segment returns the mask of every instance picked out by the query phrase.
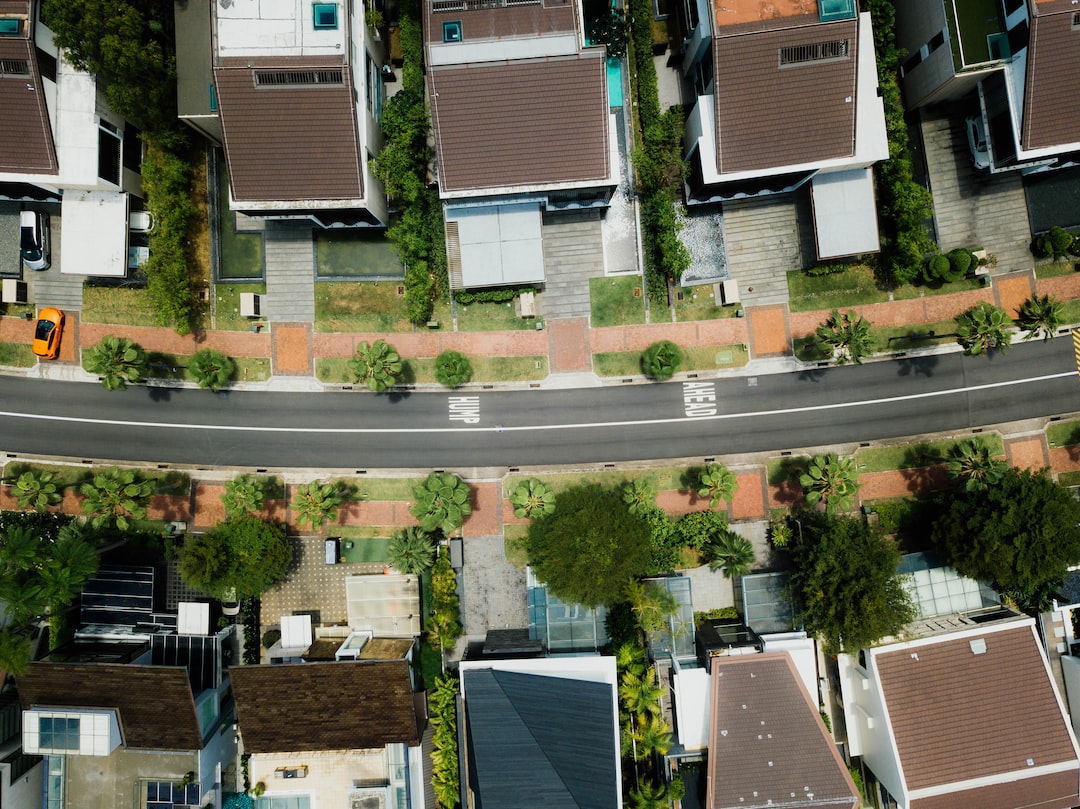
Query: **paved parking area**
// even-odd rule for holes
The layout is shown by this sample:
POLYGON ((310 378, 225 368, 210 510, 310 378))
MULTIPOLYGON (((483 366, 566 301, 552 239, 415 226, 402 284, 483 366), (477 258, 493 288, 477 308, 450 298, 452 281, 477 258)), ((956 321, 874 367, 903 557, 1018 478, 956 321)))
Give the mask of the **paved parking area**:
POLYGON ((0 276, 11 277, 19 275, 20 271, 19 242, 19 202, 0 201, 0 276))
POLYGON ((466 636, 471 640, 482 640, 490 628, 523 628, 528 626, 527 600, 525 570, 513 566, 505 558, 503 536, 465 536, 463 540, 463 552, 465 571, 461 585, 461 614, 466 636))

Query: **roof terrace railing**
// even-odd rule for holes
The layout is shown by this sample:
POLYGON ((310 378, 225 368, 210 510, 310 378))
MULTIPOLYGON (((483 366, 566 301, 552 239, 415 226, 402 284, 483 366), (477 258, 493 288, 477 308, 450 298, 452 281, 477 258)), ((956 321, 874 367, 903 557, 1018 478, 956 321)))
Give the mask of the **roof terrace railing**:
POLYGON ((472 11, 521 6, 541 5, 542 0, 433 0, 432 9, 433 13, 472 11))

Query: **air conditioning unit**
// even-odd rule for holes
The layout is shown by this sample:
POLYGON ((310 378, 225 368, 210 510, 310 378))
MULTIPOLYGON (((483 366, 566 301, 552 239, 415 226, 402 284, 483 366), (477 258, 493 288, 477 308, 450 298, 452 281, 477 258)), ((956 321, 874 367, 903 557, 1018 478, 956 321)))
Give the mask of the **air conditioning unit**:
POLYGON ((279 768, 274 774, 281 774, 278 776, 285 779, 306 778, 308 773, 308 768, 306 765, 301 767, 291 768, 279 768))

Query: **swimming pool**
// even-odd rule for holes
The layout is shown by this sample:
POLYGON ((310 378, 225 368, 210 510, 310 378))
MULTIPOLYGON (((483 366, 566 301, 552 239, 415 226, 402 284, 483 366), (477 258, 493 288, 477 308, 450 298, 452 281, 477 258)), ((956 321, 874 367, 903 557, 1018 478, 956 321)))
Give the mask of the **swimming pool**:
POLYGON ((609 105, 612 107, 623 107, 623 88, 621 64, 621 60, 614 58, 608 58, 607 63, 607 76, 609 96, 609 105))

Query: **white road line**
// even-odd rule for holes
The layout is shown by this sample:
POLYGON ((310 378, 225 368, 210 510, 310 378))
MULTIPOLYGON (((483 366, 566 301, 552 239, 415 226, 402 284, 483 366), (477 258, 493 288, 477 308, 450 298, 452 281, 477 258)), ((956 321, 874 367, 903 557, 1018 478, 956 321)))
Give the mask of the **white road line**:
POLYGON ((78 417, 42 415, 20 412, 0 411, 0 417, 105 426, 138 427, 184 430, 295 434, 430 434, 464 432, 514 432, 611 427, 638 426, 726 420, 773 416, 861 407, 940 397, 1076 377, 1075 370, 1023 379, 1011 380, 966 387, 864 400, 768 410, 697 417, 679 417, 584 423, 514 426, 495 425, 482 427, 428 427, 408 428, 398 427, 376 428, 265 427, 242 425, 163 423, 78 417))

